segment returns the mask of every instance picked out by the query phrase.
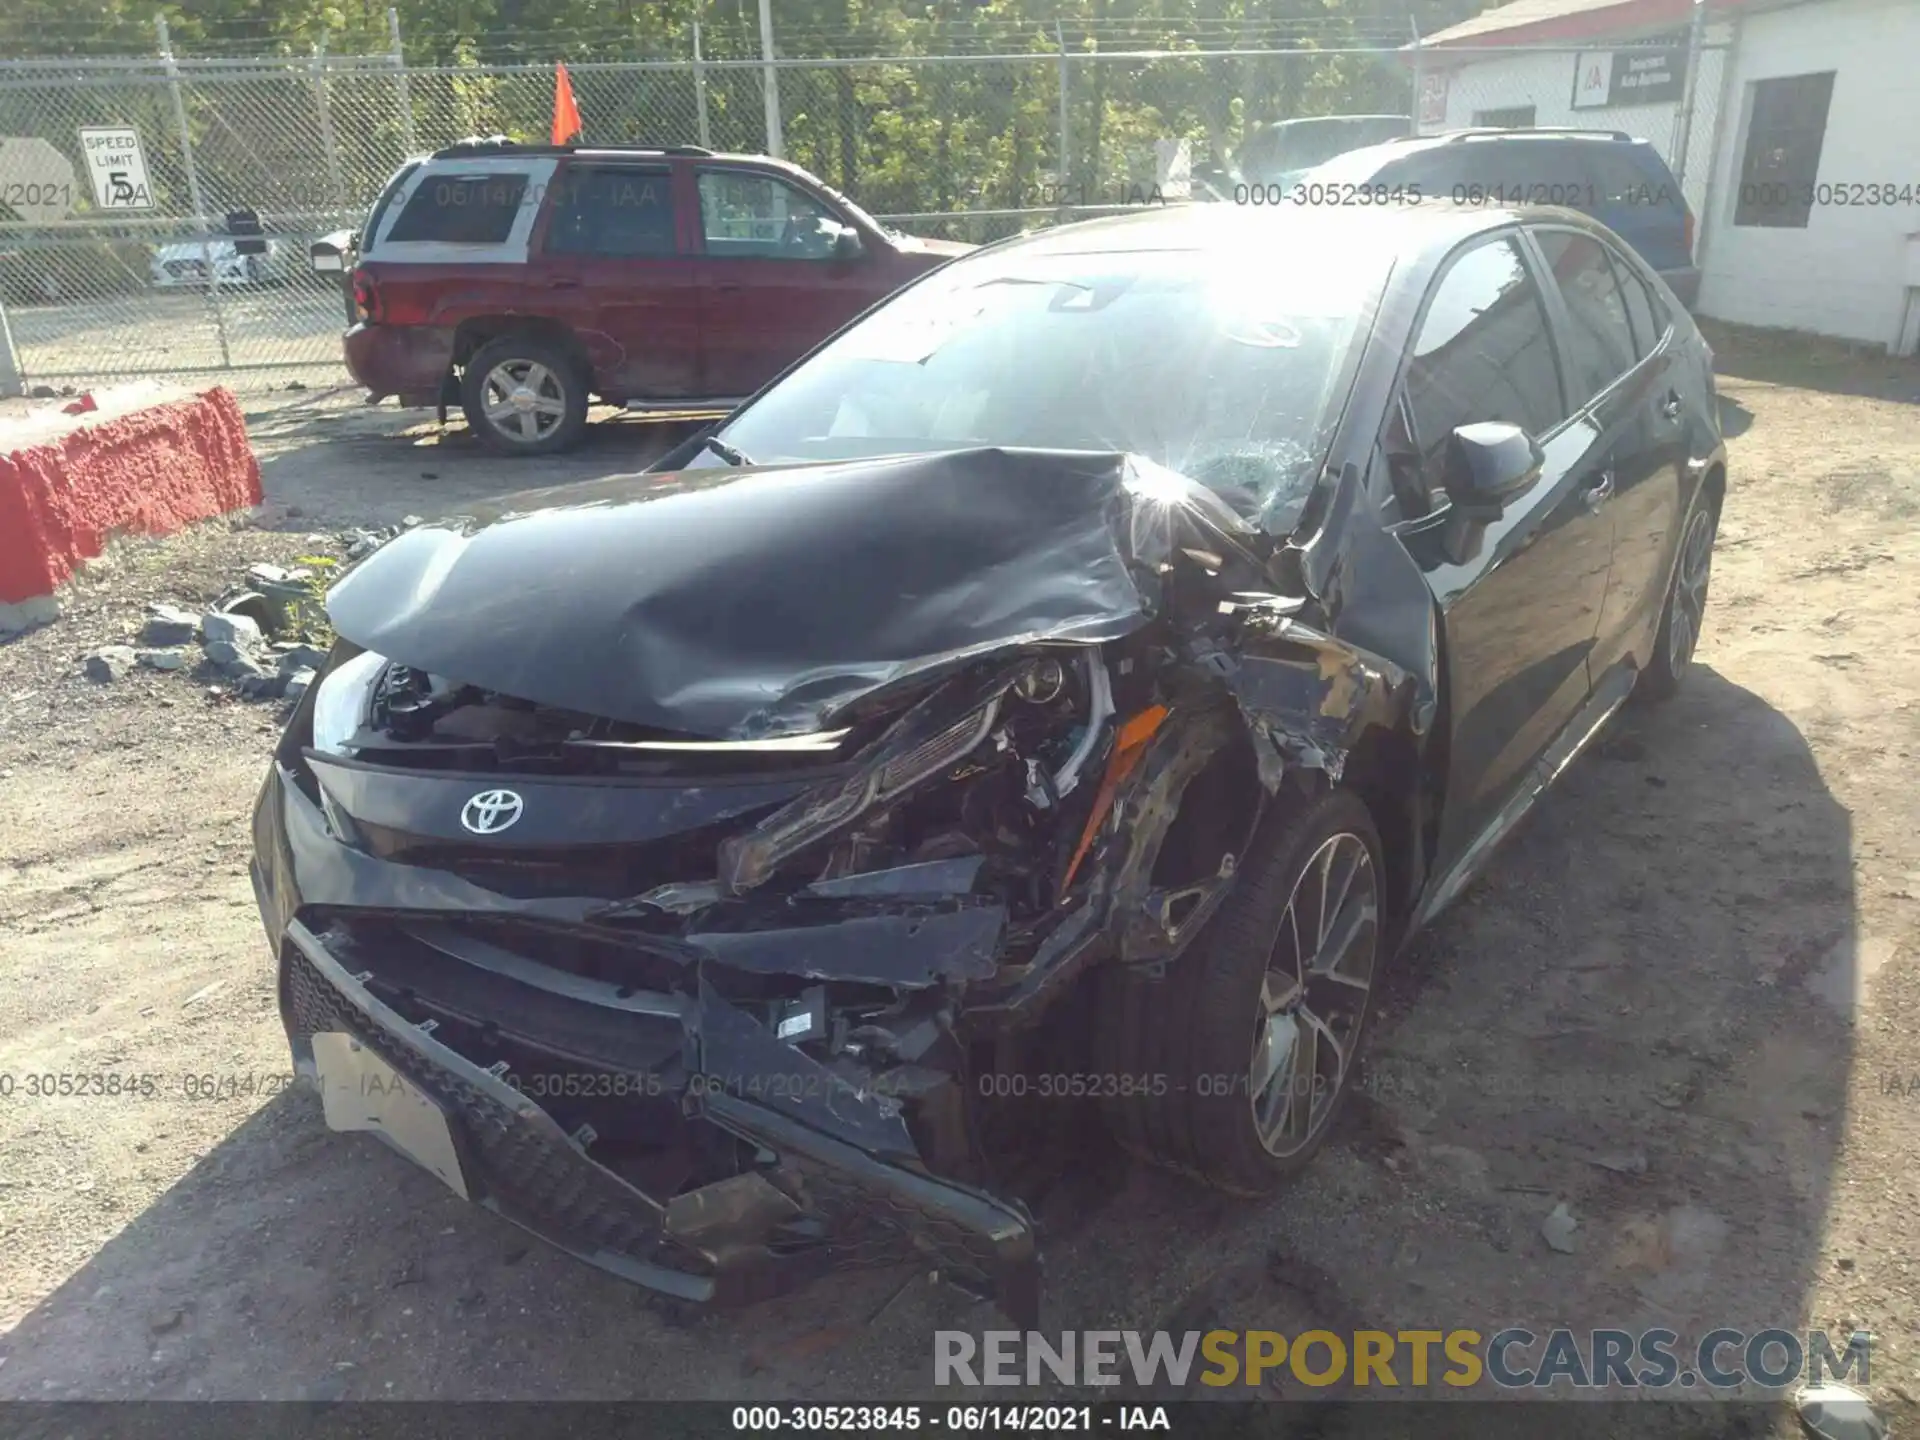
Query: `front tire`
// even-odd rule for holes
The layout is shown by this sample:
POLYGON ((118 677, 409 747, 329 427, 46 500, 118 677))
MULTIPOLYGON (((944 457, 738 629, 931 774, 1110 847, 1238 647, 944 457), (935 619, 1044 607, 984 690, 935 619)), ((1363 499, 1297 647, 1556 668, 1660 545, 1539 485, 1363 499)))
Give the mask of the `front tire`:
POLYGON ((586 426, 588 401, 586 381, 572 357, 559 346, 539 338, 508 335, 487 343, 468 359, 462 376, 461 397, 463 412, 477 437, 494 450, 511 455, 545 455, 564 450, 578 442, 586 426))
POLYGON ((1293 807, 1265 823, 1235 889, 1186 953, 1159 979, 1117 971, 1107 975, 1099 1031, 1103 1068, 1127 1077, 1136 1094, 1108 1102, 1109 1121, 1126 1149, 1234 1194, 1264 1194, 1305 1167, 1324 1142, 1352 1080, 1383 944, 1383 873, 1378 834, 1365 804, 1350 792, 1337 790, 1293 807))
POLYGON ((1653 703, 1670 699, 1679 691, 1696 649, 1706 607, 1711 576, 1712 553, 1717 530, 1718 510, 1711 497, 1704 494, 1689 516, 1656 637, 1653 654, 1636 687, 1653 703))

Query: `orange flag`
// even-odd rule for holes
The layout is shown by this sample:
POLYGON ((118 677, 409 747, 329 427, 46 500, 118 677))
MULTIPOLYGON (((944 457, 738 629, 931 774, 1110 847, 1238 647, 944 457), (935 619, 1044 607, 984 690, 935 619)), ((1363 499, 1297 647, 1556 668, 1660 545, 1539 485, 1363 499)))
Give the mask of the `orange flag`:
POLYGON ((556 83, 551 138, 554 145, 576 143, 583 138, 582 126, 566 66, 562 61, 556 65, 556 83))

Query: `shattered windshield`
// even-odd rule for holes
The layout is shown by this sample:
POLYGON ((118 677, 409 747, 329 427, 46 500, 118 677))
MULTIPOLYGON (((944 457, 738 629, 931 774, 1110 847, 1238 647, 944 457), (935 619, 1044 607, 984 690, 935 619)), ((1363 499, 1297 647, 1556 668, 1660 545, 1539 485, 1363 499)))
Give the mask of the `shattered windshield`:
POLYGON ((956 263, 910 289, 832 342, 721 430, 725 443, 762 464, 994 446, 1138 453, 1210 486, 1244 514, 1282 523, 1310 489, 1349 351, 1389 263, 1372 247, 1323 246, 1306 255, 1270 243, 1257 249, 1122 251, 1062 254, 1015 248, 956 263))

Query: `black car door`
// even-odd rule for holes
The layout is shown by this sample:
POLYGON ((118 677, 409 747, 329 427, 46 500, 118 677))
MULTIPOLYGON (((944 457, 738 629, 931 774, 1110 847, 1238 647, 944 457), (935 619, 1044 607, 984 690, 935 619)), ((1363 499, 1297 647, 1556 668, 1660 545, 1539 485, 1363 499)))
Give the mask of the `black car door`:
POLYGON ((1477 239, 1451 257, 1428 291, 1387 424, 1383 456, 1393 466, 1400 515, 1397 532, 1425 575, 1442 615, 1449 733, 1447 787, 1435 864, 1444 870, 1528 782, 1535 761, 1584 705, 1590 694, 1589 664, 1611 563, 1612 529, 1605 515, 1599 432, 1571 403, 1532 256, 1515 230, 1477 239), (1536 437, 1545 453, 1543 473, 1529 490, 1513 498, 1468 550, 1451 544, 1440 468, 1454 427, 1482 421, 1509 421, 1536 437))
POLYGON ((1596 235, 1568 228, 1544 226, 1529 229, 1553 278, 1546 287, 1549 305, 1562 313, 1567 368, 1585 412, 1600 430, 1610 488, 1604 507, 1614 534, 1613 562, 1592 658, 1596 686, 1610 669, 1644 657, 1664 599, 1666 576, 1663 564, 1678 517, 1687 454, 1683 401, 1678 386, 1686 382, 1664 316, 1652 310, 1644 288, 1630 294, 1627 285, 1641 286, 1628 261, 1596 235))

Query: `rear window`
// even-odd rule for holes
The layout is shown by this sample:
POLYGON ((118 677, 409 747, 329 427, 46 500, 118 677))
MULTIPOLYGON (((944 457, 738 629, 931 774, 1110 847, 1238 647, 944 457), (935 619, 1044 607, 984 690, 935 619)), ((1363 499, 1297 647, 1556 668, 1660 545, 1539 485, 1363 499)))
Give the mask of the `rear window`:
POLYGON ((383 188, 372 208, 363 232, 363 243, 371 243, 395 197, 418 168, 420 162, 416 160, 408 162, 398 169, 383 188))
POLYGON ((1637 205, 1663 209, 1678 208, 1680 201, 1678 188, 1669 171, 1648 146, 1594 146, 1594 153, 1587 162, 1592 174, 1596 203, 1611 205, 1637 205))
POLYGON ((429 175, 421 181, 386 237, 387 242, 437 242, 459 244, 501 244, 508 238, 528 187, 528 175, 523 172, 492 171, 480 174, 429 175))

